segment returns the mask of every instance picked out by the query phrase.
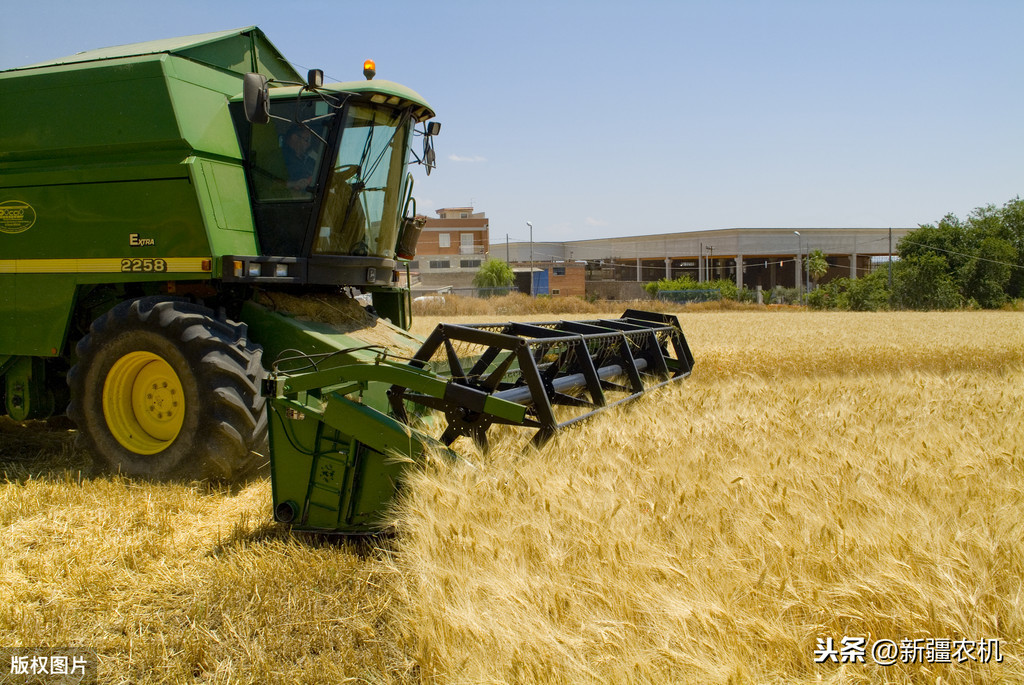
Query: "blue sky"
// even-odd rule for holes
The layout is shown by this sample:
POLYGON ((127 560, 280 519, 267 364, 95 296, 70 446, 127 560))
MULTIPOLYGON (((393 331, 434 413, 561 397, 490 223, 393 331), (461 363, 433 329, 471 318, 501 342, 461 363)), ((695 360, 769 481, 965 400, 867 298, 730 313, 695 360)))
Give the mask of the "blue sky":
POLYGON ((471 204, 491 218, 492 241, 527 239, 526 220, 534 223, 534 240, 558 240, 736 227, 903 227, 936 221, 949 211, 963 216, 979 205, 1004 202, 1024 192, 1024 53, 1019 28, 1024 25, 1024 1, 801 1, 671 2, 348 2, 185 1, 176 3, 114 0, 64 2, 38 0, 21 4, 0 25, 0 69, 23 65, 100 47, 257 24, 300 70, 320 66, 333 81, 359 79, 364 58, 376 59, 378 76, 413 87, 432 103, 444 128, 437 141, 439 167, 429 178, 418 172, 416 184, 420 212, 471 204))

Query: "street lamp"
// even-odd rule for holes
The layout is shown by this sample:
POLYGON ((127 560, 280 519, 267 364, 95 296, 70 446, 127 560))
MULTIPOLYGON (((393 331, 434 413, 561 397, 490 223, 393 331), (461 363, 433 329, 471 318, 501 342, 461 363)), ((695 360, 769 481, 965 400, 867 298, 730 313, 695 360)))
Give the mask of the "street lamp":
POLYGON ((804 270, 805 282, 805 297, 810 291, 810 284, 811 286, 810 277, 810 248, 809 243, 806 252, 806 262, 803 266, 804 270))
POLYGON ((798 291, 798 296, 800 304, 803 304, 803 295, 801 287, 800 275, 801 263, 800 265, 801 255, 801 235, 799 231, 794 230, 793 232, 798 238, 798 249, 796 262, 795 266, 796 270, 795 277, 795 284, 798 291))
POLYGON ((530 263, 529 278, 530 296, 534 298, 535 292, 533 266, 533 226, 532 222, 528 221, 526 223, 530 231, 530 263))

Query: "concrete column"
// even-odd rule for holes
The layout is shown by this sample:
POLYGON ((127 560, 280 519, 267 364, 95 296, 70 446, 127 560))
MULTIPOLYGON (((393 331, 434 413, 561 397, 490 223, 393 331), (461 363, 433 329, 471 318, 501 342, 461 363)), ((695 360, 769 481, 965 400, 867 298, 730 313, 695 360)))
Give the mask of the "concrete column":
POLYGON ((738 289, 743 289, 743 255, 739 253, 736 257, 736 285, 738 289))
POLYGON ((636 281, 641 283, 642 279, 642 273, 641 260, 638 256, 636 259, 636 281))
POLYGON ((850 278, 855 280, 858 276, 857 271, 857 266, 858 254, 854 253, 850 255, 850 278))
POLYGON ((671 268, 671 258, 666 257, 664 261, 665 261, 665 279, 670 281, 672 277, 671 268))
POLYGON ((795 267, 795 287, 800 290, 802 286, 801 267, 801 255, 797 255, 794 261, 795 267))

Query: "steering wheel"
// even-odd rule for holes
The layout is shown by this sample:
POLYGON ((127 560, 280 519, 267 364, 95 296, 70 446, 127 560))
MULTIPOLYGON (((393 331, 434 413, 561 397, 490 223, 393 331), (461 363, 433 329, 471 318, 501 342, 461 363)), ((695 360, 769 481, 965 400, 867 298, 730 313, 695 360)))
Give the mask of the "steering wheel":
POLYGON ((334 168, 334 173, 335 177, 343 181, 347 181, 355 176, 360 170, 360 165, 356 164, 350 164, 348 165, 342 165, 334 168))

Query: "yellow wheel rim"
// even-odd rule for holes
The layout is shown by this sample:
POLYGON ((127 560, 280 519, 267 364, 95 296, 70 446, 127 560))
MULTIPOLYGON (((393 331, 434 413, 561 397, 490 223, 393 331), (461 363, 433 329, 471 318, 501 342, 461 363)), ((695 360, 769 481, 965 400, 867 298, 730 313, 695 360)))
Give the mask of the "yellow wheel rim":
POLYGON ((105 381, 102 396, 102 406, 107 425, 116 441, 130 451, 145 455, 155 454, 169 447, 180 433, 185 415, 185 400, 181 382, 174 370, 162 357, 150 352, 136 351, 122 357, 114 363, 105 381))

